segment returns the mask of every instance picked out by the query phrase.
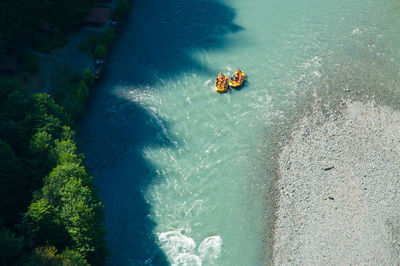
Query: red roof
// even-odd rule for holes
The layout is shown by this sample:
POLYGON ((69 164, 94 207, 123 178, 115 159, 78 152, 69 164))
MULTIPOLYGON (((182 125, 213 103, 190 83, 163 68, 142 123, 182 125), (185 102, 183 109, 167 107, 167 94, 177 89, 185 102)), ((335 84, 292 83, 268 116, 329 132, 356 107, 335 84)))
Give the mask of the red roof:
POLYGON ((106 23, 106 22, 110 16, 112 10, 111 8, 103 7, 93 7, 91 11, 89 13, 86 18, 83 19, 84 22, 95 23, 102 23, 102 24, 106 23))

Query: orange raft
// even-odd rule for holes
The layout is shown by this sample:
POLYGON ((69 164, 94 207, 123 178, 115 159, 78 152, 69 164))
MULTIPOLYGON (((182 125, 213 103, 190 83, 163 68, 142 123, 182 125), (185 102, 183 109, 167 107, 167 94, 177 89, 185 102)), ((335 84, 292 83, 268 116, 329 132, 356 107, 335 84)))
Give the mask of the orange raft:
POLYGON ((223 74, 223 77, 221 79, 217 78, 215 82, 214 89, 218 92, 224 92, 228 90, 229 82, 229 77, 228 79, 227 75, 223 74))

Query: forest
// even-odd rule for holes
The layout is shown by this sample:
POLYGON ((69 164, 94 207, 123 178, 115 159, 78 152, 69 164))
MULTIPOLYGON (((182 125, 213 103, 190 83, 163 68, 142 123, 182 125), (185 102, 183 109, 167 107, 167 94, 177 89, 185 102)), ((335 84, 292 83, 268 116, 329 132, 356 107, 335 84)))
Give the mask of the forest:
MULTIPOLYGON (((94 83, 94 76, 88 68, 84 73, 75 76, 76 82, 72 83, 67 93, 52 95, 42 92, 32 92, 27 89, 19 76, 1 74, 0 79, 0 192, 2 196, 0 203, 0 265, 104 265, 108 253, 105 240, 104 207, 99 198, 92 177, 87 171, 84 165, 84 156, 78 152, 75 134, 76 122, 89 96, 89 89, 94 83)), ((50 43, 60 44, 66 33, 73 31, 79 26, 81 20, 93 4, 93 0, 2 0, 0 4, 0 57, 28 47, 50 43), (45 20, 52 25, 52 33, 44 38, 35 32, 36 27, 45 20)), ((33 59, 30 70, 35 72, 35 63, 33 59)))
POLYGON ((28 1, 24 0, 4 0, 0 2, 0 56, 11 52, 16 47, 27 45, 27 44, 36 48, 41 49, 50 44, 54 46, 62 46, 65 41, 65 33, 70 32, 76 29, 80 26, 81 19, 87 14, 94 2, 93 0, 32 0, 28 1), (36 32, 37 28, 44 22, 51 24, 51 32, 47 36, 36 32))

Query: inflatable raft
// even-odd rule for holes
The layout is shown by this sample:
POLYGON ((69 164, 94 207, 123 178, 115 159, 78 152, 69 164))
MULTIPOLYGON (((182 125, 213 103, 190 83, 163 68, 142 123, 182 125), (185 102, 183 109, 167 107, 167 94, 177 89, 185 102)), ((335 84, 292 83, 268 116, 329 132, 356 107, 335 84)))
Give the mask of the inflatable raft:
POLYGON ((228 79, 227 75, 223 74, 223 76, 222 80, 216 80, 214 87, 214 89, 218 92, 224 92, 228 90, 229 83, 229 79, 228 79))
POLYGON ((236 71, 231 77, 229 81, 229 86, 234 87, 232 88, 240 87, 246 79, 246 75, 244 71, 236 71), (239 77, 237 78, 239 79, 234 79, 235 76, 239 77))

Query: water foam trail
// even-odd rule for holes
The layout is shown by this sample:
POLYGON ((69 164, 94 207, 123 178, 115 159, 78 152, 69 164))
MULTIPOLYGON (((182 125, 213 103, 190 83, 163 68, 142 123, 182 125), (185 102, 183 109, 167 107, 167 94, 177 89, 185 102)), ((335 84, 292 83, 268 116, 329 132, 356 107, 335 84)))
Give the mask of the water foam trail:
POLYGON ((174 260, 175 261, 171 264, 174 266, 200 266, 202 265, 202 261, 201 260, 198 256, 190 254, 184 253, 182 254, 178 254, 174 260))
POLYGON ((222 244, 222 238, 219 236, 211 236, 204 239, 201 243, 197 249, 196 247, 197 245, 193 239, 183 234, 181 230, 176 230, 174 231, 170 231, 159 233, 158 238, 161 246, 172 260, 171 264, 176 265, 201 266, 204 262, 206 266, 207 265, 217 265, 217 260, 221 252, 222 244))
POLYGON ((212 265, 218 258, 220 254, 222 245, 222 238, 219 236, 210 236, 203 240, 198 249, 200 254, 200 257, 204 263, 205 262, 208 265, 212 265))

